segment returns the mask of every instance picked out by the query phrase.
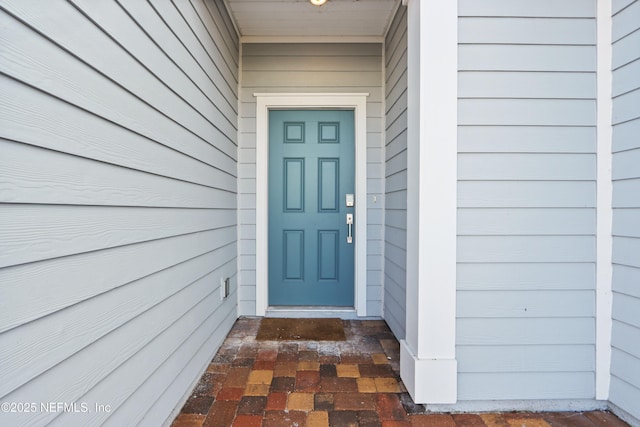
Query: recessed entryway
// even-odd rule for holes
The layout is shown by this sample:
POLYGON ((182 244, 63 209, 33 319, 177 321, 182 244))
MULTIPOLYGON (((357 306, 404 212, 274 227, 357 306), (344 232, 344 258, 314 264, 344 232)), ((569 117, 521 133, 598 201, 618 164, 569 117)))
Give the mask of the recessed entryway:
POLYGON ((256 200, 256 315, 265 316, 268 306, 323 307, 342 307, 356 311, 357 316, 366 316, 366 182, 366 94, 256 94, 257 101, 256 120, 256 173, 257 177, 256 200), (278 153, 273 155, 276 166, 270 164, 270 134, 272 127, 281 141, 278 153), (302 276, 314 278, 314 285, 303 284, 302 276), (296 297, 296 284, 307 288, 296 297), (317 292, 313 291, 308 299, 303 298, 314 286, 318 286, 317 292), (347 224, 347 213, 351 214, 353 224, 347 224), (353 194, 353 202, 347 202, 347 194, 353 194), (351 243, 346 242, 350 228, 352 238, 351 243), (305 145, 313 146, 311 152, 306 151, 305 145), (298 216, 303 223, 295 225, 298 216), (341 140, 350 142, 342 147, 341 140), (270 252, 277 254, 270 259, 270 252), (312 144, 303 143, 314 139, 312 144), (275 121, 270 123, 272 113, 275 121), (321 224, 326 220, 332 223, 321 224))

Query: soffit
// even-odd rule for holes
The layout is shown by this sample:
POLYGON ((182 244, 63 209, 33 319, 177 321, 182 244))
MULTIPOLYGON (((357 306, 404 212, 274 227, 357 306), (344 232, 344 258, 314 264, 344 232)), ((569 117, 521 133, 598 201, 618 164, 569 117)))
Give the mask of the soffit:
POLYGON ((301 39, 299 40, 327 38, 336 41, 342 38, 346 41, 357 39, 381 40, 384 36, 396 10, 400 0, 328 0, 326 4, 320 7, 312 5, 308 0, 224 0, 242 38, 257 42, 261 38, 269 39, 278 38, 301 39))

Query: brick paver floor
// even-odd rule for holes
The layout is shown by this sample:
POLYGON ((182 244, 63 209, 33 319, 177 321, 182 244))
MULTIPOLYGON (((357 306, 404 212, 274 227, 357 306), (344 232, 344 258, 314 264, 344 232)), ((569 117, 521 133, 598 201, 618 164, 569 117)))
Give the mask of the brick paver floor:
POLYGON ((459 426, 482 427, 535 427, 576 426, 587 427, 602 426, 619 427, 628 425, 609 412, 563 413, 534 413, 526 412, 475 414, 425 414, 424 406, 414 404, 399 378, 399 344, 384 321, 344 321, 347 341, 335 342, 292 341, 255 341, 260 318, 239 318, 171 427, 285 427, 290 426, 305 427, 348 426, 379 427, 454 427, 459 426))

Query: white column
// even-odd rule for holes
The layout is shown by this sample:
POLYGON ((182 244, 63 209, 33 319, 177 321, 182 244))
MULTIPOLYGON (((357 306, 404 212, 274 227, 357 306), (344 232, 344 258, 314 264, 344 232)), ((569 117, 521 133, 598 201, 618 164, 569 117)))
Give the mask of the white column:
POLYGON ((597 230, 596 301, 596 400, 608 400, 610 380, 612 320, 612 248, 613 244, 612 229, 613 214, 612 185, 612 4, 611 0, 598 0, 597 5, 597 167, 597 230))
POLYGON ((408 147, 406 339, 401 341, 401 376, 415 403, 450 404, 457 401, 457 363, 455 357, 456 285, 457 157, 457 1, 429 0, 408 0, 408 147))

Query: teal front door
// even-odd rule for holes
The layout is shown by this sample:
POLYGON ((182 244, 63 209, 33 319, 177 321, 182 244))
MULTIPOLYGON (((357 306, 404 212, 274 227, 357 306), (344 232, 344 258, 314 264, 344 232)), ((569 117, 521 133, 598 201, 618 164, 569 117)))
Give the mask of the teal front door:
POLYGON ((347 214, 355 221, 353 203, 346 199, 354 195, 355 141, 354 111, 304 110, 272 110, 269 116, 269 306, 354 306, 354 246, 355 242, 354 225, 348 225, 347 214))

